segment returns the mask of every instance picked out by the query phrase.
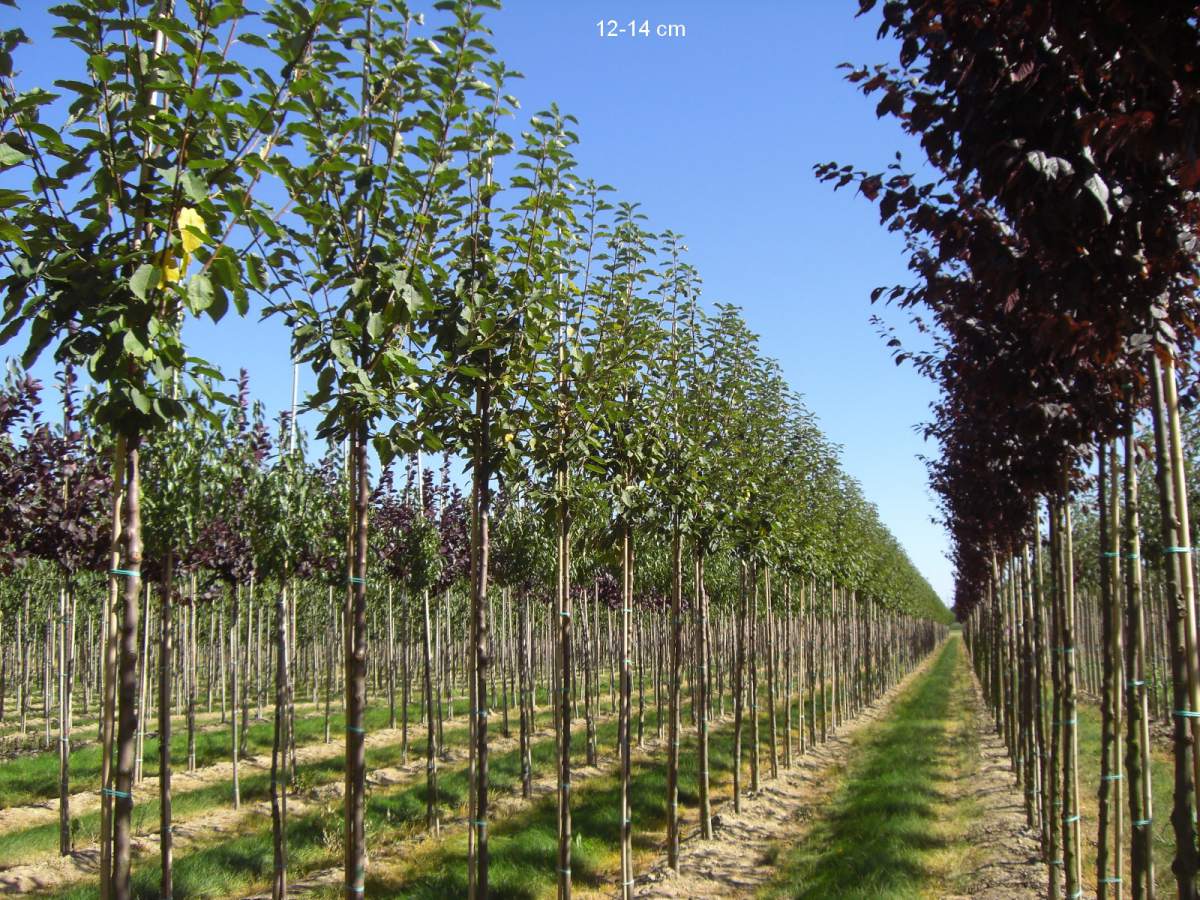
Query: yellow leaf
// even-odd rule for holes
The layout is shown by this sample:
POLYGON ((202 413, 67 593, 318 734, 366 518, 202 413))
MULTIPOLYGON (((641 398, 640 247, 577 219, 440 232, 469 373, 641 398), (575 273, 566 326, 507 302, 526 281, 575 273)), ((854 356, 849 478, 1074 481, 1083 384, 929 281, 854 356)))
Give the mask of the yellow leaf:
MULTIPOLYGON (((159 256, 158 264, 162 274, 159 281, 159 288, 165 287, 169 284, 179 282, 181 278, 181 269, 176 260, 174 253, 168 250, 159 256)), ((185 260, 184 268, 186 268, 186 253, 185 260)))
POLYGON ((200 214, 190 207, 184 207, 179 212, 177 224, 186 259, 198 249, 207 235, 206 226, 204 220, 200 214))

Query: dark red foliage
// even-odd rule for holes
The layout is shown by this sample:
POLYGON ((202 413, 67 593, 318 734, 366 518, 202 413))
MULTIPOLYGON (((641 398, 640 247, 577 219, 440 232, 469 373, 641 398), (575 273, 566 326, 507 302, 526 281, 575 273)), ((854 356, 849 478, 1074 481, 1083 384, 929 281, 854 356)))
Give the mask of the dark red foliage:
MULTIPOLYGON (((991 553, 1010 550, 1029 530, 1037 497, 1058 494, 1096 440, 1113 436, 1121 425, 1126 386, 1143 393, 1148 351, 1189 359, 1196 332, 1197 245, 1194 232, 1200 213, 1195 145, 1200 126, 1200 41, 1193 3, 1030 3, 1025 0, 909 0, 885 3, 879 33, 899 40, 901 66, 850 69, 848 79, 879 99, 876 114, 893 116, 918 139, 938 177, 924 184, 895 162, 886 173, 867 173, 831 163, 817 167, 817 176, 840 187, 853 184, 879 207, 882 224, 905 235, 914 283, 873 293, 918 315, 921 326, 938 336, 934 352, 913 354, 892 341, 898 360, 911 359, 942 388, 929 434, 938 440, 942 455, 930 468, 955 545, 960 609, 971 605, 986 580, 991 553)), ((877 4, 861 0, 862 13, 877 4)))
POLYGON ((0 571, 8 572, 19 557, 40 558, 57 563, 68 575, 105 566, 108 538, 107 502, 112 482, 106 466, 97 458, 74 421, 73 378, 68 371, 63 380, 64 426, 60 431, 43 422, 38 411, 40 384, 27 376, 16 377, 0 394, 0 571))

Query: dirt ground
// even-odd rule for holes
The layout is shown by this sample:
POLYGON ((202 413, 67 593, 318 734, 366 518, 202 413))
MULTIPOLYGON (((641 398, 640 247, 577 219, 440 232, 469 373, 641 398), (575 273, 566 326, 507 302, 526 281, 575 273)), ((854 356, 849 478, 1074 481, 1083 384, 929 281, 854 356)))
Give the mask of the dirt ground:
MULTIPOLYGON (((886 716, 900 693, 931 664, 936 654, 896 687, 852 721, 847 723, 825 744, 814 747, 774 781, 766 783, 758 795, 744 800, 741 813, 733 813, 731 804, 725 801, 714 814, 720 823, 714 841, 700 839, 697 822, 685 835, 680 861, 680 874, 672 873, 663 857, 651 870, 636 877, 635 897, 662 900, 751 897, 777 876, 773 863, 780 849, 801 840, 829 802, 848 763, 855 735, 886 716)), ((971 675, 970 685, 963 683, 962 715, 956 724, 959 729, 974 730, 979 753, 972 754, 973 770, 955 773, 954 781, 969 790, 968 801, 976 812, 966 835, 972 870, 949 873, 955 883, 969 883, 969 889, 958 894, 937 890, 928 896, 1006 900, 1043 897, 1044 869, 1039 861, 1036 837, 1025 825, 1022 801, 1002 742, 991 728, 977 685, 971 675)))
POLYGON ((792 769, 781 769, 778 780, 764 782, 758 795, 743 798, 741 811, 735 814, 729 800, 714 806, 715 837, 711 842, 701 839, 697 820, 685 831, 680 853, 680 874, 670 871, 664 857, 648 871, 635 877, 635 897, 668 900, 676 898, 724 898, 751 896, 774 878, 773 851, 781 842, 792 842, 805 831, 805 822, 818 815, 837 786, 830 774, 844 765, 854 734, 886 715, 898 694, 931 664, 933 656, 853 720, 847 722, 823 744, 810 748, 805 755, 793 759, 792 769))
POLYGON ((1040 860, 1038 835, 1026 825, 1022 796, 1003 741, 993 728, 979 686, 972 673, 973 724, 976 730, 979 750, 976 767, 969 780, 971 795, 980 813, 969 831, 968 841, 979 849, 982 862, 970 875, 972 887, 961 897, 991 900, 1020 900, 1045 896, 1045 867, 1040 860))

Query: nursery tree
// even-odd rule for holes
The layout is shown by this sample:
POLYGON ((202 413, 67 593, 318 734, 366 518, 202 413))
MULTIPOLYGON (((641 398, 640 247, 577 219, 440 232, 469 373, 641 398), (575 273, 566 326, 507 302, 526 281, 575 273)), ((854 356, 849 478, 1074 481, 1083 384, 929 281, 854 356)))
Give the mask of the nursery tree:
MULTIPOLYGON (((111 434, 114 481, 109 599, 104 747, 110 746, 117 684, 121 695, 114 780, 105 754, 101 879, 103 896, 129 896, 131 790, 134 758, 138 602, 142 562, 140 449, 144 438, 182 416, 196 394, 181 384, 181 376, 205 373, 181 343, 181 326, 188 313, 220 319, 231 300, 242 310, 246 301, 240 257, 230 244, 256 182, 254 161, 277 129, 295 66, 323 21, 322 10, 289 21, 276 46, 283 68, 274 91, 254 92, 242 56, 228 51, 233 34, 241 35, 239 46, 258 41, 244 7, 219 0, 202 0, 177 11, 167 0, 138 4, 117 21, 101 0, 56 7, 55 36, 76 48, 86 80, 62 80, 50 89, 16 90, 10 64, 3 74, 3 152, 0 163, 23 186, 6 194, 18 238, 8 253, 3 282, 5 298, 0 343, 24 337, 26 365, 51 346, 57 360, 75 365, 104 390, 92 395, 90 415, 111 434)), ((6 56, 22 37, 6 34, 6 56)))

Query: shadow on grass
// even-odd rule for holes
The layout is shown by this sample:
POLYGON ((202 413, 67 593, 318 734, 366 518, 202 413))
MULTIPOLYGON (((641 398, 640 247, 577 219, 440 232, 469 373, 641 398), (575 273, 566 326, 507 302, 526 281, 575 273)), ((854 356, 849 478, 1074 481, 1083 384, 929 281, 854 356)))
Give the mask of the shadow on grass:
MULTIPOLYGON (((392 850, 393 845, 424 831, 426 795, 424 779, 411 784, 368 788, 367 833, 372 855, 393 859, 403 854, 402 864, 387 871, 368 871, 367 896, 443 898, 466 895, 466 834, 459 828, 434 841, 392 850)), ((490 823, 490 896, 526 899, 553 891, 557 861, 557 798, 552 791, 504 819, 490 823)), ((194 849, 175 859, 175 900, 241 894, 268 878, 274 861, 268 820, 251 826, 254 832, 234 832, 218 845, 194 849)), ((607 773, 577 784, 573 793, 573 882, 582 888, 614 884, 619 868, 619 782, 607 773)), ((298 882, 313 872, 340 864, 341 800, 333 800, 319 810, 289 817, 288 839, 291 882, 298 882)), ((661 854, 666 821, 666 757, 662 751, 633 765, 632 784, 635 853, 661 854)), ((714 723, 710 736, 710 778, 714 799, 728 793, 732 778, 732 723, 714 723)), ((466 766, 447 766, 439 771, 438 798, 444 825, 465 819, 468 791, 466 766)), ((514 750, 489 755, 489 782, 494 797, 520 793, 520 756, 514 750)), ((693 807, 697 801, 696 742, 686 729, 680 740, 680 807, 693 807)), ((158 898, 159 867, 156 855, 135 862, 134 896, 142 900, 158 898)), ((556 754, 554 738, 542 738, 532 745, 534 772, 553 773, 556 754)), ((604 721, 597 729, 600 746, 612 749, 616 738, 616 722, 604 721)), ((572 760, 577 767, 584 764, 586 741, 578 732, 572 740, 572 760)), ((62 895, 77 900, 99 896, 95 885, 82 885, 62 895)), ((307 891, 305 895, 339 897, 342 892, 337 883, 307 891)), ((343 763, 340 756, 314 764, 313 768, 330 774, 343 763)), ((658 726, 654 709, 648 706, 646 713, 647 734, 658 726)), ((748 765, 750 727, 745 728, 743 766, 748 765)), ((376 748, 381 757, 398 754, 398 746, 376 748)), ((769 713, 762 711, 761 720, 766 725, 769 713)))
MULTIPOLYGON (((535 800, 533 805, 493 825, 489 837, 489 896, 516 900, 544 896, 554 890, 557 865, 557 801, 554 792, 535 800)), ((602 775, 580 784, 572 799, 572 883, 578 888, 595 889, 614 882, 619 868, 619 780, 613 775, 602 775)), ((408 861, 397 870, 367 876, 367 895, 432 899, 466 895, 466 836, 457 836, 408 861)), ((667 820, 665 755, 657 754, 652 758, 634 762, 631 774, 631 793, 634 852, 659 852, 667 820)), ((710 765, 714 793, 730 784, 733 744, 730 727, 723 727, 710 732, 710 765)), ((692 806, 698 797, 695 738, 681 739, 680 772, 680 806, 692 806)), ((493 767, 494 778, 518 777, 519 772, 507 769, 519 761, 505 757, 493 767)), ((542 748, 547 766, 552 765, 555 750, 552 743, 542 748)))
POLYGON ((939 780, 948 751, 945 718, 950 715, 953 675, 962 643, 956 639, 945 647, 929 672, 907 691, 886 719, 869 733, 826 815, 819 819, 800 845, 780 854, 778 876, 767 895, 775 897, 814 898, 903 898, 919 896, 928 873, 923 856, 944 849, 949 843, 932 832, 936 804, 945 797, 930 785, 939 780))
MULTIPOLYGON (((16 865, 38 854, 52 852, 57 848, 59 829, 57 820, 0 834, 0 866, 16 865)), ((173 793, 173 810, 176 823, 231 803, 232 779, 225 778, 200 788, 177 790, 173 793)), ((335 781, 344 774, 344 759, 341 754, 301 763, 298 772, 306 784, 314 787, 335 781)), ((157 788, 137 790, 133 821, 134 834, 156 828, 160 813, 157 788)), ((258 769, 243 769, 239 782, 242 803, 250 803, 270 799, 270 775, 258 769)), ((98 843, 100 838, 100 811, 96 807, 88 812, 71 816, 75 847, 84 847, 98 843)), ((402 744, 398 743, 371 746, 367 751, 367 763, 370 770, 401 765, 405 761, 402 744)), ((317 745, 323 736, 323 719, 311 719, 303 731, 298 731, 298 741, 302 746, 317 745)), ((461 718, 445 724, 448 740, 452 745, 465 739, 466 729, 461 718)), ((387 709, 368 709, 367 727, 384 728, 387 720, 387 709)), ((340 715, 331 718, 331 728, 342 728, 342 719, 340 715)), ((409 758, 415 758, 419 752, 415 739, 409 751, 409 758)), ((341 737, 333 730, 334 742, 341 737)), ((414 717, 418 709, 414 706, 411 711, 414 717)))

